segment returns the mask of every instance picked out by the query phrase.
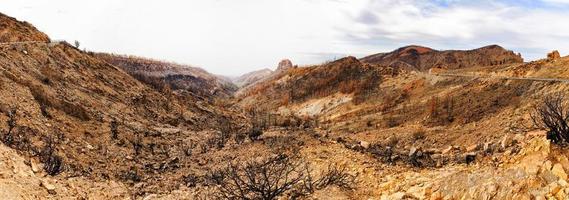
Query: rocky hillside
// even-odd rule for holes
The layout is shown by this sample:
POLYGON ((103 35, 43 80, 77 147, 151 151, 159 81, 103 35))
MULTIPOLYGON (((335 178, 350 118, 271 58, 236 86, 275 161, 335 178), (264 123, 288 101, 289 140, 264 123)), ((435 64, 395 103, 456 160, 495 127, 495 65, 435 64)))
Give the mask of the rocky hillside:
POLYGON ((427 47, 417 46, 411 46, 403 47, 388 53, 381 53, 361 58, 362 62, 407 69, 425 71, 432 68, 457 69, 478 66, 485 66, 522 63, 523 59, 520 54, 516 54, 512 51, 509 51, 497 45, 488 46, 472 50, 461 51, 459 50, 437 51, 427 47))
POLYGON ((45 34, 39 31, 29 23, 25 22, 18 21, 14 18, 5 15, 0 13, 0 43, 11 42, 34 41, 49 42, 49 37, 45 34))
POLYGON ((240 104, 244 107, 253 107, 268 110, 297 103, 305 102, 310 99, 315 99, 325 97, 337 93, 348 94, 363 95, 380 81, 379 70, 369 65, 363 64, 354 57, 348 57, 334 62, 323 65, 317 66, 281 69, 281 71, 273 76, 243 90, 240 94, 240 104))
MULTIPOLYGON (((199 141, 216 134, 215 130, 223 130, 225 134, 234 133, 227 130, 239 130, 248 124, 242 115, 226 106, 214 105, 193 96, 180 93, 172 93, 160 92, 137 80, 119 68, 91 54, 79 50, 66 43, 19 43, 0 46, 0 123, 0 139, 3 144, 16 150, 26 158, 38 164, 40 172, 60 180, 64 177, 82 177, 89 180, 116 181, 131 185, 142 182, 146 183, 137 189, 143 195, 146 187, 155 192, 179 186, 182 174, 179 170, 191 170, 190 165, 196 165, 188 156, 188 145, 201 144, 197 140, 191 144, 187 140, 199 132, 203 135, 199 141)), ((12 41, 32 35, 45 35, 39 32, 30 32, 18 37, 22 30, 36 30, 31 27, 20 27, 27 25, 10 18, 2 18, 1 24, 14 27, 4 27, 0 32, 12 36, 12 41)))
POLYGON ((167 86, 170 90, 183 90, 199 96, 211 98, 212 97, 219 97, 226 98, 231 96, 236 91, 237 87, 231 83, 211 74, 200 68, 190 66, 133 56, 128 56, 99 53, 97 57, 119 67, 126 72, 140 81, 148 84, 155 88, 162 90, 167 86))
POLYGON ((517 77, 568 78, 569 57, 553 57, 528 63, 508 63, 497 65, 478 65, 466 68, 449 67, 447 73, 457 76, 444 76, 416 70, 403 70, 399 73, 389 73, 397 67, 366 64, 349 57, 327 64, 296 69, 257 84, 255 89, 240 97, 239 105, 267 111, 259 117, 262 122, 278 130, 296 127, 317 140, 316 145, 305 140, 309 148, 301 148, 300 153, 304 159, 322 163, 345 163, 354 175, 359 173, 355 191, 335 186, 313 194, 313 199, 327 199, 340 196, 344 198, 361 199, 375 198, 388 199, 516 199, 549 198, 566 199, 569 192, 566 172, 569 168, 566 151, 545 139, 545 132, 534 127, 530 115, 535 105, 539 105, 550 95, 561 93, 566 95, 569 86, 563 82, 523 79, 517 77), (355 86, 356 90, 344 90, 350 86, 355 86), (470 77, 461 75, 476 75, 480 77, 470 77))
POLYGON ((239 87, 246 87, 258 81, 268 77, 272 74, 273 74, 273 71, 269 69, 263 69, 261 70, 253 71, 242 75, 233 79, 232 81, 239 87))

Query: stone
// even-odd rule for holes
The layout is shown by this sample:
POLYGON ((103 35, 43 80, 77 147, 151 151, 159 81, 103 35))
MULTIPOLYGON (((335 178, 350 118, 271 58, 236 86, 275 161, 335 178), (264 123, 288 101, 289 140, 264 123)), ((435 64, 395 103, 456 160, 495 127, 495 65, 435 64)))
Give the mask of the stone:
POLYGON ((557 163, 553 166, 553 167, 551 171, 551 172, 557 176, 562 180, 567 180, 567 175, 561 164, 557 163))
POLYGON ((368 149, 370 147, 370 143, 365 141, 360 141, 360 146, 364 148, 364 149, 368 149))
POLYGON ((441 151, 442 154, 449 154, 453 149, 452 145, 451 147, 450 145, 449 147, 441 151))
POLYGON ((431 158, 436 160, 437 159, 443 158, 442 157, 442 155, 440 154, 433 154, 432 153, 431 158))
POLYGON ((46 180, 42 180, 41 184, 48 192, 49 193, 51 194, 55 194, 55 189, 56 189, 55 185, 54 185, 50 183, 48 183, 50 182, 46 180))
POLYGON ((558 182, 558 184, 562 187, 567 187, 569 185, 566 180, 564 180, 560 179, 558 182))
POLYGON ((510 146, 513 142, 512 136, 510 134, 506 134, 501 141, 501 148, 504 149, 505 149, 510 146))
POLYGON ((34 173, 38 173, 41 169, 41 168, 38 163, 37 163, 32 159, 30 159, 30 165, 31 169, 34 173))
POLYGON ((439 191, 434 192, 430 197, 430 200, 442 200, 443 198, 442 193, 439 191))
POLYGON ((544 170, 550 171, 552 168, 552 162, 550 160, 546 160, 548 161, 544 162, 543 166, 544 170))
POLYGON ((561 57, 559 52, 556 50, 553 51, 547 54, 548 61, 549 60, 553 60, 558 59, 561 57))
POLYGON ((557 157, 558 159, 558 161, 564 168, 569 169, 569 159, 566 158, 568 157, 561 155, 557 157))
POLYGON ((485 143, 484 143, 483 147, 483 151, 487 153, 491 153, 492 151, 492 144, 491 142, 487 142, 485 143))
POLYGON ((406 195, 406 193, 404 192, 399 192, 395 193, 391 195, 390 195, 389 199, 396 200, 402 200, 406 195))
POLYGON ((159 196, 155 194, 151 194, 143 198, 143 200, 148 200, 157 199, 158 197, 159 196))
POLYGON ((415 147, 411 147, 411 148, 408 155, 409 157, 413 156, 417 153, 418 149, 415 147))
MULTIPOLYGON (((540 173, 541 178, 544 178, 542 179, 549 183, 552 182, 557 182, 559 179, 560 181, 559 177, 554 174, 550 171, 542 171, 544 172, 540 173)), ((531 174, 533 173, 529 173, 527 174, 531 174)))
POLYGON ((514 138, 513 139, 515 142, 519 144, 524 142, 525 140, 525 136, 521 134, 515 134, 514 138))
POLYGON ((466 151, 469 152, 477 151, 478 150, 480 146, 479 144, 474 144, 476 145, 472 145, 466 148, 466 151))
POLYGON ((554 182, 550 184, 549 187, 549 193, 553 195, 557 194, 561 189, 561 187, 555 182, 554 182))

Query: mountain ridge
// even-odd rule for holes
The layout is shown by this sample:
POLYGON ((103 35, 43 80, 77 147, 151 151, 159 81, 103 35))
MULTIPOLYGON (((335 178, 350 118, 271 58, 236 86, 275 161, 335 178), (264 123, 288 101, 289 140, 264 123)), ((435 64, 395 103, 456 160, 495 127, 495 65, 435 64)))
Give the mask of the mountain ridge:
POLYGON ((490 45, 470 50, 436 50, 426 47, 415 45, 408 46, 402 47, 390 52, 374 54, 359 59, 363 62, 394 67, 410 67, 416 70, 425 71, 434 68, 456 69, 461 68, 466 68, 476 66, 484 66, 523 63, 523 59, 520 54, 515 54, 513 51, 507 50, 498 45, 490 45))

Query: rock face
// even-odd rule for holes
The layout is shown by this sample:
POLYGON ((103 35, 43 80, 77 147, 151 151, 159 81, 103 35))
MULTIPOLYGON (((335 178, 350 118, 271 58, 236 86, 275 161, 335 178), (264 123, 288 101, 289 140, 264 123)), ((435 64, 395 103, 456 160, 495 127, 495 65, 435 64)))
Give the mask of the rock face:
POLYGON ((553 51, 547 54, 547 58, 550 60, 560 59, 559 58, 561 57, 559 52, 556 50, 553 51))
POLYGON ((285 71, 291 68, 293 68, 293 66, 292 62, 288 59, 284 59, 280 61, 277 68, 277 71, 285 71))
POLYGON ((452 69, 473 67, 476 66, 486 66, 519 63, 523 62, 521 55, 505 49, 497 45, 492 45, 472 50, 453 50, 439 51, 427 47, 417 46, 411 46, 403 47, 388 53, 381 53, 365 57, 359 60, 365 63, 379 64, 380 65, 413 70, 427 71, 432 68, 452 69))

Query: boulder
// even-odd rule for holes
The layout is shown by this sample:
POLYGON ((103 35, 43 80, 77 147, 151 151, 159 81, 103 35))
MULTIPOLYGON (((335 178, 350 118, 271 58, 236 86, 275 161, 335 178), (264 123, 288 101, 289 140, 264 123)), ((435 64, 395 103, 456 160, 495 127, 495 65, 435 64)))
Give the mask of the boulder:
POLYGON ((506 149, 508 147, 512 145, 513 141, 513 139, 511 135, 510 134, 506 134, 501 141, 501 147, 502 149, 506 149))
POLYGON ((30 161, 30 165, 31 169, 34 173, 38 173, 41 169, 40 165, 37 163, 32 159, 30 161))
POLYGON ((55 189, 56 189, 55 185, 51 184, 50 182, 46 180, 42 180, 41 185, 42 186, 47 190, 49 194, 55 194, 55 189))
POLYGON ((416 147, 411 147, 411 148, 408 155, 410 157, 415 156, 417 154, 418 150, 416 147))
POLYGON ((368 149, 370 147, 370 143, 366 141, 360 141, 360 146, 365 149, 368 149))
POLYGON ((476 145, 472 145, 466 148, 467 153, 468 152, 471 152, 479 150, 480 146, 480 144, 474 144, 476 145))
POLYGON ((565 170, 564 170, 562 165, 558 163, 556 163, 551 170, 553 174, 554 174, 560 178, 562 180, 567 180, 567 178, 568 178, 566 173, 565 170))
POLYGON ((546 160, 548 161, 545 161, 542 167, 544 168, 544 170, 550 171, 552 168, 552 162, 550 160, 546 160))
POLYGON ((557 59, 561 57, 559 52, 556 50, 553 51, 547 54, 547 59, 549 60, 553 60, 557 59))
POLYGON ((554 183, 549 184, 549 190, 550 194, 553 194, 554 195, 558 193, 561 189, 561 188, 557 182, 552 182, 554 183))
POLYGON ((453 149, 452 145, 451 147, 450 145, 449 147, 441 151, 442 154, 449 154, 453 149))
POLYGON ((494 145, 490 142, 486 142, 485 144, 484 142, 483 148, 482 148, 484 152, 488 153, 492 153, 494 150, 494 145))

